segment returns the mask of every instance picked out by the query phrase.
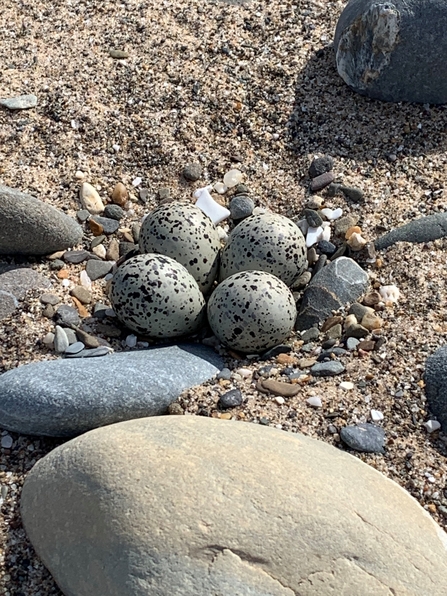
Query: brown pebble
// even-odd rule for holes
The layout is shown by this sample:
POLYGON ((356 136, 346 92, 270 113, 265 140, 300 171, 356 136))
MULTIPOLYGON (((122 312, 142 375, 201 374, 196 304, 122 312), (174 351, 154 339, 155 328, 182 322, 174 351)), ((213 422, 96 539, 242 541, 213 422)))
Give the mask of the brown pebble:
POLYGON ((327 331, 326 336, 327 339, 337 339, 341 338, 342 334, 342 327, 340 323, 337 324, 333 326, 327 331))
POLYGON ((59 259, 62 257, 65 252, 65 250, 61 250, 46 256, 46 259, 50 260, 54 260, 59 259))
POLYGON ((83 318, 89 317, 90 315, 89 311, 85 308, 85 307, 76 297, 72 296, 72 299, 78 311, 80 316, 83 318))
POLYGON ((77 328, 79 329, 76 329, 76 333, 78 340, 84 343, 86 347, 90 348, 94 348, 99 347, 99 339, 86 332, 81 329, 77 328))
POLYGON ((345 235, 345 239, 348 240, 349 240, 353 233, 361 234, 362 231, 360 227, 358 226, 352 226, 346 231, 345 235))
POLYGON ((78 285, 73 288, 70 292, 70 294, 83 304, 89 304, 92 300, 92 296, 91 294, 85 287, 78 285))
POLYGON ((375 342, 371 340, 363 340, 358 344, 357 349, 369 352, 374 350, 375 348, 375 342))
POLYGON ((55 309, 53 305, 49 304, 47 304, 43 310, 42 313, 43 316, 50 319, 54 316, 55 312, 55 309))
POLYGON ((112 193, 112 202, 124 208, 128 200, 129 194, 126 188, 122 182, 118 182, 115 187, 112 193))
POLYGON ((317 361, 316 358, 302 358, 298 363, 298 365, 300 369, 309 368, 313 366, 316 362, 317 361))
POLYGON ((332 327, 338 324, 342 323, 343 319, 341 316, 332 316, 327 319, 323 324, 321 328, 321 332, 324 333, 330 329, 332 327))
POLYGON ((118 261, 120 255, 119 254, 119 243, 117 239, 113 238, 110 242, 106 252, 106 260, 113 261, 118 261))
POLYGON ((220 419, 229 420, 233 419, 232 418, 232 414, 228 412, 225 412, 220 414, 220 419))
POLYGON ((436 505, 432 503, 431 503, 427 505, 427 509, 432 513, 436 513, 437 511, 436 505))
POLYGON ((382 319, 378 316, 374 314, 370 313, 366 313, 362 319, 361 321, 361 325, 367 329, 370 330, 379 329, 382 327, 383 323, 382 319))
POLYGON ((103 234, 104 230, 103 226, 98 223, 94 220, 93 219, 89 219, 88 221, 90 229, 94 236, 99 236, 103 234))
POLYGON ((276 359, 279 364, 295 364, 296 362, 296 357, 293 356, 289 354, 284 353, 282 354, 278 354, 277 358, 276 359))
POLYGON ((69 270, 65 269, 62 269, 58 271, 57 276, 60 279, 68 279, 69 275, 69 270))
POLYGON ((310 188, 312 192, 317 192, 321 190, 333 182, 335 178, 333 172, 326 172, 312 179, 310 184, 310 188))
POLYGON ((380 295, 377 291, 373 291, 365 296, 363 300, 364 305, 372 307, 378 304, 382 299, 380 295))
POLYGON ((286 397, 292 397, 296 395, 300 391, 300 387, 292 384, 274 380, 275 379, 265 379, 260 382, 263 388, 275 395, 286 397))
POLYGON ((130 243, 134 243, 134 239, 132 234, 131 233, 126 231, 127 232, 123 232, 123 237, 126 241, 130 243))

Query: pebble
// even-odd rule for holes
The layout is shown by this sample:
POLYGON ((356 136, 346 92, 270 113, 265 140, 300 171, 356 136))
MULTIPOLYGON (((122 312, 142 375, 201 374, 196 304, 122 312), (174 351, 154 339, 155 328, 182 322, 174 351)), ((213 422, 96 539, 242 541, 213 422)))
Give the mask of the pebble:
POLYGON ((120 254, 119 243, 117 239, 113 238, 110 242, 106 252, 106 259, 109 261, 118 261, 120 254))
POLYGON ((137 247, 133 242, 123 241, 119 243, 119 256, 122 257, 135 250, 137 247))
POLYGON ((217 378, 217 379, 226 380, 230 380, 231 378, 231 370, 225 367, 218 373, 217 378))
POLYGON ((80 209, 76 214, 77 217, 80 222, 83 223, 89 219, 90 215, 91 215, 89 211, 85 209, 80 209))
POLYGON ((5 99, 0 99, 0 106, 5 107, 11 110, 23 110, 32 108, 36 107, 37 103, 37 97, 33 94, 28 94, 5 99))
POLYGON ((105 206, 104 213, 104 217, 106 217, 114 220, 119 221, 125 217, 125 213, 123 209, 118 205, 114 204, 109 204, 105 206))
POLYGON ((340 361, 334 360, 335 361, 323 362, 319 362, 313 365, 311 369, 310 368, 310 373, 314 376, 322 377, 333 376, 343 373, 345 370, 345 368, 340 361))
POLYGON ((8 434, 7 434, 1 437, 1 447, 5 449, 9 449, 11 448, 13 444, 13 440, 11 436, 8 434))
POLYGON ((240 368, 235 371, 235 372, 241 376, 243 378, 248 378, 252 376, 252 372, 250 369, 244 368, 240 368))
POLYGON ((280 344, 271 348, 262 354, 261 359, 262 360, 268 360, 275 357, 279 356, 281 354, 287 354, 291 352, 291 346, 283 344, 280 344))
POLYGON ((125 206, 128 200, 129 194, 124 184, 119 181, 115 186, 113 190, 111 198, 113 203, 121 207, 125 206))
POLYGON ((376 345, 376 342, 372 340, 364 340, 359 342, 358 347, 357 345, 358 350, 361 350, 369 352, 374 350, 376 345))
POLYGON ((107 252, 105 246, 102 244, 100 244, 92 248, 92 252, 98 257, 101 259, 105 259, 106 255, 107 252))
POLYGON ((285 399, 281 396, 276 396, 274 399, 275 402, 279 405, 283 405, 285 403, 285 399))
POLYGON ((292 290, 298 290, 303 288, 307 286, 311 279, 312 275, 310 271, 305 271, 294 281, 291 287, 292 290))
POLYGON ((354 389, 354 383, 349 381, 344 381, 340 383, 339 387, 344 390, 347 391, 354 389))
POLYGON ((313 228, 317 228, 321 226, 322 226, 323 220, 319 213, 316 211, 308 208, 304 210, 304 215, 309 227, 313 228))
POLYGON ((311 247, 322 239, 323 233, 323 229, 321 226, 316 228, 310 227, 309 226, 306 236, 306 247, 310 248, 311 247))
POLYGON ((333 158, 330 156, 320 156, 322 157, 317 157, 313 159, 310 165, 309 170, 309 175, 311 179, 313 179, 326 173, 331 171, 333 167, 333 158))
POLYGON ((61 326, 57 325, 55 329, 54 348, 57 353, 64 353, 69 346, 68 338, 64 330, 61 326))
POLYGON ((318 408, 322 407, 322 401, 320 397, 314 396, 312 396, 307 399, 306 398, 306 403, 313 407, 318 408))
POLYGON ((233 389, 225 393, 220 396, 217 404, 220 408, 224 409, 236 407, 242 404, 243 399, 241 391, 238 389, 233 389))
POLYGON ((381 297, 386 304, 391 303, 397 303, 400 297, 400 292, 398 288, 394 285, 389 285, 387 286, 383 286, 379 288, 379 293, 381 297))
POLYGON ((132 334, 131 334, 126 337, 125 342, 127 347, 132 348, 136 347, 137 343, 138 340, 136 335, 132 334))
POLYGON ((313 192, 317 192, 323 189, 334 181, 335 177, 332 172, 327 172, 317 176, 311 180, 310 189, 313 192))
POLYGON ((354 187, 340 186, 340 189, 347 198, 356 203, 362 202, 364 199, 364 193, 360 188, 354 187))
POLYGON ((297 226, 300 230, 302 233, 305 237, 309 228, 309 225, 306 219, 304 218, 302 218, 295 222, 297 226))
POLYGON ((110 49, 109 52, 109 54, 112 58, 117 59, 125 59, 129 57, 129 53, 125 51, 116 49, 110 49))
POLYGON ((202 175, 203 169, 201 165, 197 163, 190 163, 185 166, 183 170, 183 177, 189 181, 194 182, 200 179, 202 175))
POLYGON ((359 251, 363 249, 367 243, 367 241, 360 233, 356 232, 352 233, 347 241, 347 243, 352 250, 355 251, 359 251))
POLYGON ((113 266, 111 262, 105 261, 88 260, 86 267, 86 271, 89 278, 92 281, 102 278, 110 272, 113 266))
POLYGON ((88 222, 90 230, 93 234, 95 236, 99 236, 103 234, 104 230, 102 226, 94 220, 89 218, 88 222))
POLYGON ((337 236, 345 237, 348 230, 353 227, 358 223, 359 217, 352 215, 347 215, 337 220, 334 224, 334 231, 337 236))
POLYGON ((426 422, 423 425, 426 429, 428 433, 432 433, 440 429, 441 427, 441 423, 436 420, 430 420, 426 422))
POLYGON ((100 346, 100 343, 98 338, 92 335, 84 330, 80 328, 79 327, 76 331, 76 335, 78 340, 84 344, 87 348, 96 348, 100 346))
POLYGON ((50 304, 47 304, 45 308, 44 308, 42 312, 42 316, 49 319, 53 318, 55 311, 54 307, 50 304))
POLYGON ((80 324, 80 320, 79 315, 77 311, 74 307, 67 305, 62 305, 58 307, 55 315, 56 323, 62 325, 70 327, 75 327, 80 324))
POLYGON ((99 302, 98 302, 94 304, 93 312, 93 316, 98 319, 103 319, 106 315, 106 311, 108 308, 107 306, 99 302))
POLYGON ((94 222, 97 226, 94 231, 92 228, 92 232, 96 235, 99 235, 103 233, 108 235, 112 234, 118 230, 119 226, 119 221, 107 217, 93 216, 89 221, 90 226, 94 222), (95 234, 95 230, 100 232, 95 234))
POLYGON ((223 182, 218 182, 214 184, 214 190, 219 194, 225 194, 227 191, 228 190, 226 186, 223 182))
POLYGON ((50 346, 54 342, 55 334, 51 332, 48 332, 44 337, 42 341, 46 346, 50 346))
POLYGON ((229 208, 231 214, 232 220, 240 220, 250 216, 253 212, 255 206, 253 201, 250 197, 242 195, 237 195, 230 201, 229 208))
POLYGON ((311 266, 318 261, 318 257, 317 253, 314 247, 307 249, 307 259, 309 266, 311 266))
POLYGON ((66 354, 67 357, 72 358, 81 358, 100 357, 108 355, 113 351, 111 348, 105 346, 101 346, 96 348, 90 349, 85 349, 74 354, 66 354))
MULTIPOLYGON (((149 190, 146 188, 141 188, 139 191, 139 199, 144 205, 147 201, 149 196, 149 190)), ((158 197, 160 201, 165 201, 169 199, 169 195, 162 199, 160 197, 160 191, 158 191, 158 197)))
POLYGON ((352 449, 360 452, 371 453, 384 453, 385 432, 382 428, 372 424, 366 423, 361 423, 361 424, 343 427, 340 431, 340 437, 345 444, 352 449))
POLYGON ((84 250, 69 250, 64 252, 63 258, 65 262, 72 264, 78 264, 83 262, 89 259, 91 255, 88 251, 84 250))
POLYGON ((85 349, 85 345, 82 342, 78 341, 68 346, 69 347, 65 350, 65 354, 68 355, 74 354, 78 354, 80 351, 85 349))
POLYGON ((90 213, 95 215, 104 212, 104 205, 97 191, 90 183, 84 182, 80 188, 79 195, 80 201, 84 209, 85 209, 90 213))
POLYGON ((309 368, 315 365, 316 361, 316 359, 314 358, 302 358, 298 363, 299 368, 302 369, 309 368))
POLYGON ((137 223, 132 224, 131 231, 134 242, 137 243, 139 242, 140 233, 141 229, 141 223, 135 222, 137 223))
POLYGON ((54 306, 60 302, 61 300, 57 295, 49 293, 45 293, 40 296, 40 302, 43 304, 49 304, 54 306))
POLYGON ((77 342, 77 338, 76 334, 74 330, 70 328, 64 328, 64 330, 66 334, 69 341, 69 345, 71 345, 77 342))
POLYGON ((367 336, 369 332, 368 330, 361 325, 357 323, 350 325, 346 328, 345 332, 345 336, 348 338, 352 338, 361 339, 367 336))
POLYGON ((132 182, 132 186, 136 188, 137 187, 142 183, 142 178, 140 177, 135 177, 132 182))
POLYGON ((327 331, 326 335, 327 339, 337 339, 341 338, 342 334, 342 328, 341 324, 335 324, 327 331))
POLYGON ((371 419, 374 421, 372 422, 377 422, 383 420, 384 418, 384 413, 378 410, 373 409, 370 411, 371 419))
POLYGON ((342 216, 343 212, 344 211, 340 208, 333 210, 329 208, 325 208, 321 210, 321 214, 329 221, 333 221, 338 219, 342 216))
POLYGON ((236 186, 242 182, 242 173, 240 170, 236 169, 231 169, 224 175, 223 180, 224 184, 228 187, 226 188, 232 188, 236 186))
POLYGON ((332 243, 330 241, 324 240, 320 240, 317 245, 317 249, 322 253, 328 256, 332 256, 335 252, 336 250, 336 246, 332 243))
POLYGON ((92 286, 90 278, 85 270, 82 270, 80 274, 80 282, 82 286, 89 290, 90 290, 92 286))
POLYGON ((74 296, 75 297, 83 304, 88 304, 92 301, 92 297, 91 292, 82 286, 77 285, 70 291, 70 295, 74 296))
POLYGON ((272 379, 261 379, 258 383, 260 389, 271 393, 285 397, 291 397, 296 395, 300 390, 300 386, 295 384, 287 383, 279 381, 272 379))

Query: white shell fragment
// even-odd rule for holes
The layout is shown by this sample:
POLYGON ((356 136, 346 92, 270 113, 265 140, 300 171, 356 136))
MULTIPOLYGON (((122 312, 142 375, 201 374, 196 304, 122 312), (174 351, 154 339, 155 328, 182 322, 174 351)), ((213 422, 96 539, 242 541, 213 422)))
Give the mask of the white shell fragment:
POLYGON ((214 190, 219 194, 224 194, 228 189, 226 185, 221 182, 218 182, 214 184, 214 190))
POLYGON ((92 214, 99 214, 103 212, 105 207, 97 191, 90 183, 84 182, 81 186, 79 195, 81 203, 84 209, 88 210, 92 214))
POLYGON ((372 409, 370 413, 372 421, 375 422, 376 422, 380 421, 384 419, 384 415, 382 411, 372 409))
POLYGON ((195 190, 193 197, 197 199, 195 205, 200 209, 212 220, 215 225, 226 219, 230 216, 230 211, 216 202, 211 196, 210 191, 214 187, 210 186, 209 186, 195 190))
POLYGON ((339 387, 344 390, 347 391, 354 389, 354 383, 349 381, 344 381, 340 383, 339 387))
POLYGON ((426 422, 425 422, 423 426, 425 427, 428 433, 432 433, 440 429, 441 427, 441 423, 435 420, 430 420, 426 422))
POLYGON ((310 396, 306 401, 310 406, 318 408, 322 407, 322 401, 320 397, 314 396, 310 396))
POLYGON ((331 221, 335 220, 339 218, 343 215, 343 210, 340 208, 333 210, 329 208, 325 208, 321 210, 321 214, 328 220, 331 221))
POLYGON ((390 285, 386 286, 382 286, 379 290, 379 293, 385 303, 395 303, 399 300, 400 292, 398 288, 394 285, 390 285))
POLYGON ((86 271, 84 270, 82 270, 80 274, 80 282, 82 286, 89 290, 91 289, 92 285, 91 279, 89 277, 86 271))
POLYGON ((331 237, 331 230, 330 223, 328 222, 323 222, 322 225, 323 230, 321 239, 329 242, 331 237))
POLYGON ((313 228, 315 227, 309 227, 308 230, 306 237, 306 247, 309 248, 321 240, 323 235, 323 227, 319 226, 321 227, 313 228))
POLYGON ((227 188, 231 188, 242 182, 242 172, 236 169, 233 169, 229 171, 224 175, 223 181, 227 188))

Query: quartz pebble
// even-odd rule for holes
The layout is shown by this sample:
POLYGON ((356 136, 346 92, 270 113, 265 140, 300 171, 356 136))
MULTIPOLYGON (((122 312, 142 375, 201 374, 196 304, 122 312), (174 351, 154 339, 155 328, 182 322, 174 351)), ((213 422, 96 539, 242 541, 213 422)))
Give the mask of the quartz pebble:
POLYGON ((104 212, 104 205, 100 197, 98 192, 90 183, 84 182, 81 186, 79 191, 80 201, 84 209, 88 210, 92 214, 98 214, 104 212))
POLYGON ((384 418, 384 413, 378 410, 372 409, 370 413, 372 421, 375 422, 377 422, 383 420, 384 418))
POLYGON ((354 387, 354 382, 344 381, 340 383, 339 387, 344 390, 347 391, 349 391, 353 389, 354 387))
POLYGON ((137 343, 137 336, 133 334, 131 334, 126 337, 125 342, 127 347, 132 348, 136 347, 137 343))
POLYGON ((441 423, 436 420, 427 420, 429 421, 425 422, 423 426, 425 427, 428 433, 432 433, 440 429, 441 427, 441 423))
POLYGON ((395 303, 399 300, 400 296, 400 292, 398 288, 394 285, 389 285, 387 286, 383 286, 379 288, 379 293, 383 300, 386 304, 391 303, 395 303))
POLYGON ((322 401, 320 397, 314 396, 312 396, 307 399, 306 398, 306 403, 313 407, 318 408, 322 407, 322 401))
POLYGON ((242 172, 236 169, 232 169, 227 172, 224 176, 223 181, 227 188, 232 188, 242 182, 242 172))
POLYGON ((211 186, 198 189, 194 192, 194 197, 197 199, 195 205, 203 211, 212 220, 215 225, 220 223, 231 215, 230 211, 215 201, 210 194, 211 186))
POLYGON ((312 246, 321 240, 323 236, 323 226, 322 228, 321 226, 316 228, 310 227, 308 229, 306 237, 306 247, 310 248, 312 246))
POLYGON ((11 448, 13 444, 13 440, 11 436, 8 434, 7 434, 1 437, 1 447, 6 449, 10 449, 11 448))
POLYGON ((223 194, 228 190, 224 183, 220 182, 218 182, 214 184, 214 190, 219 194, 223 194))

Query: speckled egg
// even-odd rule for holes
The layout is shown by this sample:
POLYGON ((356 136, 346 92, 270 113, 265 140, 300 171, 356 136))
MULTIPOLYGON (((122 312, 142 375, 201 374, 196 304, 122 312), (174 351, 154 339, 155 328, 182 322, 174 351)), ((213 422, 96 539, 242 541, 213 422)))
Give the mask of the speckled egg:
POLYGON ((130 329, 138 334, 165 338, 181 336, 196 332, 203 321, 205 312, 205 300, 196 282, 183 265, 168 256, 153 254, 134 256, 120 266, 112 279, 110 295, 112 306, 119 320, 130 329))
POLYGON ((296 224, 286 217, 272 213, 249 216, 234 228, 230 235, 227 243, 221 254, 220 279, 223 280, 237 272, 251 270, 259 270, 268 272, 276 276, 289 286, 303 272, 307 265, 306 257, 307 253, 304 237, 296 224))
POLYGON ((139 244, 141 253, 154 253, 166 255, 181 263, 189 272, 197 282, 201 291, 207 293, 210 289, 217 275, 219 264, 219 253, 221 244, 217 230, 210 218, 194 205, 176 202, 172 202, 160 206, 147 215, 143 222, 140 233, 139 244))
POLYGON ((223 344, 233 349, 246 353, 257 353, 262 352, 284 341, 293 330, 296 317, 296 305, 290 289, 280 280, 272 274, 261 271, 246 271, 232 275, 219 284, 210 297, 207 310, 209 323, 214 333, 223 344))

